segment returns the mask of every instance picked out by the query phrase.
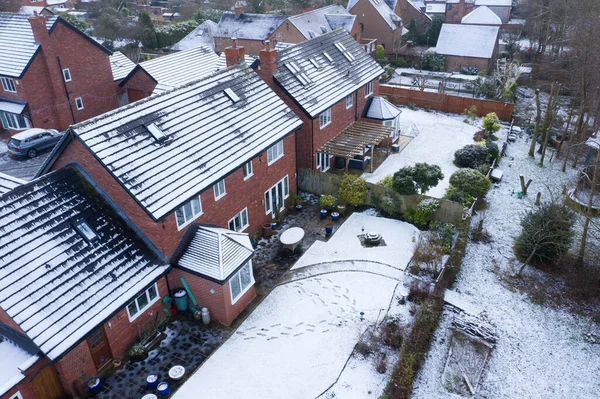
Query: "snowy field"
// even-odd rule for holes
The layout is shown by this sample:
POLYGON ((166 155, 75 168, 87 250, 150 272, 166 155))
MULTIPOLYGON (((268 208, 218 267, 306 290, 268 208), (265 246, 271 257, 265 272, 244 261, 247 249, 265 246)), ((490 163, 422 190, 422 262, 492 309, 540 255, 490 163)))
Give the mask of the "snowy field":
MULTIPOLYGON (((500 279, 511 279, 519 265, 513 258, 513 239, 520 231, 519 221, 524 211, 534 207, 535 194, 541 191, 543 200, 561 199, 562 185, 573 186, 576 174, 570 168, 566 174, 560 172, 560 162, 549 163, 543 169, 527 156, 528 143, 519 140, 510 146, 500 165, 505 174, 502 182, 487 195, 488 205, 484 227, 489 231, 493 240, 491 244, 469 243, 460 274, 455 287, 463 299, 484 309, 484 315, 495 328, 498 336, 497 346, 492 353, 477 390, 476 397, 490 399, 536 398, 569 399, 598 397, 600 382, 597 375, 600 368, 600 346, 584 342, 583 336, 591 327, 589 318, 531 302, 526 295, 510 290, 500 279), (526 179, 533 178, 527 198, 517 199, 516 192, 520 191, 519 174, 523 174, 526 179)), ((446 309, 423 368, 416 381, 413 399, 457 398, 440 385, 445 360, 448 353, 448 329, 453 314, 446 309)), ((544 273, 528 267, 524 272, 533 275, 544 273)))
POLYGON ((475 126, 464 123, 465 116, 454 114, 447 114, 433 111, 429 112, 420 109, 414 111, 406 107, 402 107, 402 112, 400 116, 401 130, 407 133, 411 131, 411 127, 414 123, 419 131, 419 135, 410 142, 400 153, 392 154, 372 173, 366 173, 362 175, 368 182, 377 183, 388 175, 392 175, 402 167, 409 166, 422 162, 439 165, 444 175, 444 179, 435 187, 429 190, 426 194, 441 199, 449 185, 449 177, 458 169, 453 163, 455 151, 466 145, 474 143, 473 138, 474 134, 480 130, 480 119, 478 118, 475 126))
MULTIPOLYGON (((412 254, 413 248, 412 238, 419 230, 403 222, 354 213, 327 243, 327 251, 319 252, 317 264, 302 268, 294 267, 295 280, 276 287, 242 324, 229 340, 175 393, 174 398, 184 399, 195 397, 201 390, 203 397, 220 398, 306 399, 319 397, 328 398, 376 398, 382 394, 398 353, 388 349, 386 375, 376 372, 374 357, 351 356, 355 346, 368 327, 382 322, 386 315, 396 317, 403 326, 411 319, 408 304, 399 305, 399 295, 406 295, 403 272, 412 254), (382 233, 387 247, 363 248, 357 238, 362 226, 382 233), (368 259, 361 261, 342 261, 335 251, 340 251, 348 259, 368 259), (335 270, 326 262, 338 259, 335 270), (394 267, 384 266, 384 262, 392 263, 394 267), (301 274, 310 269, 312 273, 301 274)), ((299 264, 308 265, 314 259, 310 248, 299 261, 299 264)))

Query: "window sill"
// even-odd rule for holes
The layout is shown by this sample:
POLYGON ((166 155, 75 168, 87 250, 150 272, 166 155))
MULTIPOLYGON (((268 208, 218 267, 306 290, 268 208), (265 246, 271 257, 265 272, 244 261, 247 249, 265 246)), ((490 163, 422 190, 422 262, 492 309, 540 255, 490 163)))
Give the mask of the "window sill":
POLYGON ((332 122, 330 121, 324 125, 320 125, 320 130, 321 130, 326 127, 330 125, 332 122))
POLYGON ((180 231, 187 226, 196 220, 203 215, 203 212, 201 212, 198 214, 193 218, 181 225, 177 225, 178 232, 179 231, 180 231))
MULTIPOLYGON (((233 305, 243 297, 245 293, 246 293, 254 286, 255 282, 254 278, 252 278, 252 280, 250 284, 235 298, 232 298, 231 304, 233 305)), ((231 287, 230 290, 231 292, 231 287)))
POLYGON ((280 159, 284 157, 283 156, 286 154, 281 154, 281 155, 271 161, 266 164, 269 166, 270 166, 276 162, 280 159))
POLYGON ((225 196, 226 196, 227 193, 226 192, 222 194, 217 197, 216 195, 215 198, 215 202, 219 201, 219 200, 225 196))
MULTIPOLYGON (((157 297, 155 298, 147 305, 132 317, 129 313, 129 312, 126 307, 126 311, 128 315, 129 321, 131 323, 144 314, 147 309, 148 309, 154 304, 161 298, 161 296, 158 291, 157 285, 155 282, 155 286, 157 291, 157 297)), ((132 302, 129 302, 126 306, 132 302)))
POLYGON ((244 182, 245 181, 249 179, 253 176, 254 176, 253 172, 252 174, 250 174, 243 178, 244 182))

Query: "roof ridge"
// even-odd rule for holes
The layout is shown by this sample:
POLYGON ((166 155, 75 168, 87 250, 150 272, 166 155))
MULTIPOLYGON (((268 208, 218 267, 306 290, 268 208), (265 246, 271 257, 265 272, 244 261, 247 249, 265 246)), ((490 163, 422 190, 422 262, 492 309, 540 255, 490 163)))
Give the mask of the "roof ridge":
POLYGON ((288 19, 296 18, 302 16, 313 13, 317 11, 322 10, 328 8, 337 8, 337 6, 339 6, 343 9, 345 10, 346 9, 342 6, 334 3, 335 4, 333 4, 318 8, 288 17, 288 19))

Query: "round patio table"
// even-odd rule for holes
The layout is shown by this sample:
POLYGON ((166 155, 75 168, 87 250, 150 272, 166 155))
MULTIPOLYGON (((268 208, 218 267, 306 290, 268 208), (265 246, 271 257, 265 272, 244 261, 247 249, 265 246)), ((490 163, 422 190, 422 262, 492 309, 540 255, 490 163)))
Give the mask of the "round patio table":
POLYGON ((299 227, 292 227, 285 231, 281 234, 279 239, 284 249, 286 248, 294 252, 295 250, 301 242, 305 234, 304 230, 299 227))

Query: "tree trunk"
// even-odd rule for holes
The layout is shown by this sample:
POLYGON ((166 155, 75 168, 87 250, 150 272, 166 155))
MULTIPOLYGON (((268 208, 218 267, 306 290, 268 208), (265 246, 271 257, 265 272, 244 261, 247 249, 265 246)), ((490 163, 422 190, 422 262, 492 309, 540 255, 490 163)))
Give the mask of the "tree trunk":
POLYGON ((525 181, 523 175, 520 175, 521 191, 524 194, 522 195, 527 195, 527 192, 528 188, 532 181, 532 179, 528 179, 530 180, 525 184, 525 181))
POLYGON ((596 187, 598 183, 600 173, 598 171, 600 168, 600 150, 598 150, 597 153, 596 161, 594 165, 594 171, 592 180, 590 190, 585 216, 585 220, 582 235, 577 261, 577 265, 581 267, 584 263, 585 248, 586 248, 589 225, 591 221, 592 217, 592 211, 594 195, 596 191, 596 187))
POLYGON ((526 260, 525 260, 517 273, 518 276, 520 276, 525 267, 530 263, 533 258, 537 250, 537 244, 532 250, 532 251, 526 260))
POLYGON ((580 112, 573 131, 569 138, 569 145, 567 149, 567 152, 564 159, 562 168, 562 172, 566 172, 566 167, 572 147, 575 146, 576 141, 577 141, 579 136, 578 132, 580 131, 583 120, 583 115, 585 111, 585 108, 583 104, 580 107, 580 112))
POLYGON ((541 108, 539 96, 540 91, 538 88, 536 91, 536 103, 537 109, 536 113, 535 126, 532 138, 532 142, 530 146, 530 149, 528 154, 530 157, 534 157, 534 153, 538 135, 540 122, 541 120, 541 108))
POLYGON ((570 125, 574 111, 575 107, 573 104, 570 109, 569 115, 565 129, 561 137, 560 143, 556 153, 557 157, 561 154, 560 153, 562 146, 567 136, 570 125))
MULTIPOLYGON (((540 165, 543 166, 546 153, 547 144, 551 134, 552 128, 557 111, 560 89, 560 84, 554 93, 554 95, 552 98, 551 115, 550 120, 547 126, 545 126, 545 130, 542 144, 541 149, 541 154, 540 165)), ((553 87, 554 90, 554 84, 553 87)))
POLYGON ((542 154, 542 151, 544 147, 545 142, 546 142, 549 129, 550 120, 552 119, 553 109, 553 105, 555 93, 555 84, 552 82, 550 94, 547 105, 544 117, 544 120, 541 128, 541 132, 542 140, 538 149, 538 154, 542 154))

